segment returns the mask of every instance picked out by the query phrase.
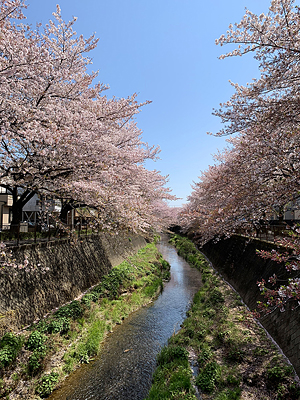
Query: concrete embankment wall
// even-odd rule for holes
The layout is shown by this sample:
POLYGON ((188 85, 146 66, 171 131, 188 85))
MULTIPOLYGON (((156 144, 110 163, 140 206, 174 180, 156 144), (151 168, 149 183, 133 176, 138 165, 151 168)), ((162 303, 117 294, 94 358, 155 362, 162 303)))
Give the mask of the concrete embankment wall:
MULTIPOLYGON (((214 267, 224 278, 228 282, 232 285, 241 296, 243 300, 252 310, 257 308, 257 301, 264 301, 257 285, 257 281, 266 280, 275 273, 279 277, 285 282, 291 275, 286 272, 284 266, 270 260, 262 259, 256 252, 256 250, 270 250, 275 247, 272 243, 264 242, 254 239, 250 241, 246 238, 239 236, 235 236, 215 243, 211 242, 205 244, 201 250, 208 258, 212 263, 214 267)), ((300 308, 292 310, 288 306, 286 311, 282 312, 278 309, 259 320, 278 344, 289 359, 293 365, 299 377, 300 375, 300 308)))
POLYGON ((28 271, 22 270, 17 270, 11 267, 6 267, 0 270, 0 335, 10 329, 19 329, 23 326, 31 323, 53 309, 73 300, 90 287, 100 282, 103 275, 107 274, 112 267, 120 263, 127 257, 133 254, 146 245, 145 239, 136 235, 124 236, 120 235, 113 236, 103 235, 82 237, 73 244, 67 239, 59 241, 23 245, 12 249, 13 257, 21 263, 27 255, 30 265, 36 265, 36 269, 28 271))

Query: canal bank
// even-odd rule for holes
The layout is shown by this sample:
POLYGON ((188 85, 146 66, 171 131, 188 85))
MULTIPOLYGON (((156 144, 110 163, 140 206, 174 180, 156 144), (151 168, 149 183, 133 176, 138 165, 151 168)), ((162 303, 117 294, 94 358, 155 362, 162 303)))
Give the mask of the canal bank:
POLYGON ((191 268, 182 258, 178 256, 176 250, 165 241, 157 245, 159 251, 171 266, 171 280, 165 283, 163 291, 155 301, 131 314, 123 323, 115 328, 113 333, 107 337, 101 349, 101 354, 94 362, 79 369, 66 380, 65 384, 51 395, 50 400, 79 400, 84 399, 105 400, 141 400, 146 397, 151 386, 152 380, 152 375, 156 365, 156 357, 160 350, 167 342, 168 338, 177 332, 186 317, 186 313, 190 307, 194 295, 201 286, 201 274, 196 270, 191 268))
POLYGON ((256 323, 236 292, 214 272, 206 258, 199 252, 193 243, 186 238, 175 235, 170 241, 177 247, 179 254, 187 260, 193 266, 200 269, 202 273, 203 286, 194 298, 192 306, 178 334, 171 337, 167 347, 163 348, 158 358, 158 367, 155 372, 153 385, 146 400, 195 400, 200 398, 204 400, 236 400, 240 399, 279 400, 297 400, 300 396, 300 391, 297 378, 291 366, 275 344, 262 328, 256 323))
MULTIPOLYGON (((211 241, 204 245, 201 250, 209 259, 212 263, 214 267, 231 286, 238 292, 245 303, 252 310, 256 310, 258 301, 263 302, 266 300, 261 294, 257 283, 264 280, 268 288, 273 289, 273 286, 269 283, 269 278, 275 274, 278 278, 278 282, 283 285, 288 284, 288 278, 297 277, 299 271, 288 272, 283 263, 278 263, 270 259, 264 259, 257 252, 257 250, 270 251, 277 248, 276 244, 240 235, 233 235, 232 237, 215 242, 211 241)), ((260 322, 274 339, 292 363, 298 375, 300 376, 300 308, 292 302, 287 302, 284 313, 280 311, 281 307, 274 308, 270 313, 265 315, 260 318, 260 322)))
POLYGON ((260 328, 251 321, 239 297, 214 274, 205 258, 197 251, 192 243, 186 241, 185 246, 179 245, 178 252, 195 268, 191 268, 177 253, 173 247, 163 242, 158 249, 171 264, 172 278, 155 302, 129 314, 132 310, 127 308, 127 296, 135 299, 137 308, 146 305, 134 296, 140 290, 150 291, 152 296, 160 286, 163 261, 160 265, 156 250, 147 261, 142 259, 143 270, 139 268, 139 262, 130 259, 124 270, 111 274, 97 290, 85 295, 78 303, 68 305, 54 317, 27 333, 21 341, 22 347, 18 357, 12 364, 18 367, 11 372, 9 379, 0 381, 1 395, 13 399, 36 399, 46 396, 46 391, 80 364, 81 368, 70 374, 60 388, 51 395, 50 400, 110 399, 115 400, 142 400, 148 395, 156 362, 157 353, 164 349, 158 358, 159 368, 154 375, 154 387, 149 394, 149 400, 159 399, 190 400, 195 399, 193 383, 200 389, 202 398, 218 400, 248 398, 298 400, 298 393, 290 368, 260 328), (96 357, 100 339, 104 338, 108 334, 101 348, 101 357, 96 357), (158 386, 167 392, 163 395, 154 393, 158 386), (163 347, 170 337, 170 352, 163 347), (110 298, 109 289, 115 290, 114 299, 110 298), (81 305, 88 314, 80 314, 81 305), (128 279, 138 272, 140 277, 128 279), (121 275, 128 280, 120 283, 121 275), (44 344, 48 353, 43 357, 44 344), (94 309, 100 299, 100 309, 94 309), (41 363, 42 371, 35 365, 41 363), (44 333, 49 339, 43 341, 44 333), (193 372, 189 367, 193 362, 193 372), (8 384, 12 390, 7 391, 8 384))
POLYGON ((108 334, 135 310, 149 303, 160 292, 164 280, 169 279, 169 266, 158 253, 154 244, 148 244, 135 255, 114 268, 106 275, 102 277, 101 283, 86 293, 80 298, 60 308, 52 314, 36 323, 27 330, 19 334, 7 333, 0 339, 0 360, 1 368, 0 391, 0 398, 19 399, 37 399, 47 397, 56 385, 80 365, 89 363, 97 355, 101 343, 108 334))

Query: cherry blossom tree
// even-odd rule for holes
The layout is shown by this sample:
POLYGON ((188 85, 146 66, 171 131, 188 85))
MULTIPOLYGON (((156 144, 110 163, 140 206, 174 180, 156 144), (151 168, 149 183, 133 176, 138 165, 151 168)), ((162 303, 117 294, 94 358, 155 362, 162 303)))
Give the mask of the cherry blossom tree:
MULTIPOLYGON (((274 194, 270 193, 270 198, 282 204, 299 195, 299 76, 300 10, 293 0, 272 0, 268 14, 256 15, 247 10, 245 15, 239 24, 230 25, 226 35, 222 35, 216 42, 221 45, 233 43, 239 46, 220 58, 252 53, 259 62, 261 77, 245 87, 234 84, 236 91, 230 100, 214 113, 221 117, 223 122, 228 125, 218 134, 225 134, 246 131, 249 137, 257 130, 261 132, 261 137, 257 139, 257 145, 261 146, 262 142, 266 143, 271 152, 265 156, 265 165, 269 164, 273 170, 274 194)), ((272 288, 266 286, 266 282, 259 282, 260 289, 267 299, 266 303, 261 303, 262 308, 269 310, 273 307, 279 307, 283 311, 286 304, 294 300, 298 305, 299 298, 299 278, 294 276, 285 284, 278 284, 278 278, 275 274, 268 281, 272 288)), ((299 243, 299 232, 298 227, 294 227, 289 237, 278 239, 277 243, 281 247, 271 252, 261 252, 262 256, 285 264, 288 271, 298 271, 300 250, 299 243)))
MULTIPOLYGON (((50 27, 46 27, 44 36, 31 31, 28 26, 13 24, 10 18, 14 17, 19 10, 18 18, 22 17, 21 10, 22 5, 19 1, 11 2, 2 1, 2 10, 0 75, 1 83, 1 185, 11 189, 13 197, 13 223, 18 223, 20 219, 22 206, 33 196, 44 176, 53 178, 70 173, 68 167, 62 166, 62 162, 57 159, 53 159, 56 143, 67 138, 70 133, 68 128, 67 109, 64 105, 71 100, 78 101, 78 96, 81 90, 87 89, 92 77, 79 74, 85 70, 84 59, 79 63, 83 50, 87 51, 95 45, 92 39, 75 43, 61 51, 65 43, 60 43, 59 32, 52 24, 52 36, 56 35, 58 40, 51 39, 57 45, 57 49, 52 49, 49 42, 51 34, 50 27), (23 188, 21 197, 18 188, 23 188), (86 81, 85 87, 79 83, 86 81), (72 87, 77 89, 72 91, 72 87)), ((64 42, 70 41, 70 35, 65 35, 64 42)), ((66 27, 62 26, 61 31, 68 31, 66 27)), ((61 22, 59 14, 55 16, 61 22)), ((62 38, 64 32, 60 32, 62 38)))
POLYGON ((292 308, 298 307, 300 303, 300 280, 299 276, 300 264, 300 230, 298 226, 294 226, 289 232, 289 236, 282 238, 278 238, 276 242, 279 248, 271 251, 260 251, 258 252, 262 258, 274 260, 277 263, 281 263, 285 265, 287 271, 293 274, 291 278, 285 279, 278 273, 274 273, 272 277, 269 278, 267 283, 265 280, 258 282, 259 289, 266 300, 265 302, 259 302, 259 310, 264 313, 270 312, 276 308, 280 308, 281 311, 285 311, 287 304, 291 304, 292 308))
MULTIPOLYGON (((300 138, 299 115, 299 44, 300 10, 293 0, 272 0, 268 14, 255 15, 248 9, 240 22, 230 26, 226 34, 222 36, 215 42, 220 45, 235 45, 234 49, 220 57, 244 56, 250 52, 259 63, 260 77, 245 86, 231 83, 236 91, 229 101, 213 112, 220 117, 225 126, 217 135, 235 134, 239 135, 229 139, 229 148, 215 156, 216 164, 203 173, 199 178, 199 182, 194 184, 193 191, 181 216, 182 223, 186 229, 191 230, 203 241, 222 236, 229 236, 241 229, 246 232, 251 230, 251 225, 257 226, 273 212, 275 207, 280 207, 299 196, 299 142, 300 138)), ((299 301, 299 281, 297 274, 284 284, 278 284, 278 277, 275 275, 266 282, 259 283, 262 292, 268 300, 261 308, 280 307, 282 311, 289 301, 299 301)), ((299 227, 294 227, 289 236, 277 241, 278 249, 271 252, 261 252, 262 256, 285 264, 288 271, 299 271, 299 227)))
POLYGON ((155 232, 162 232, 166 231, 172 227, 178 226, 179 222, 178 218, 181 208, 179 207, 173 207, 169 205, 166 201, 158 200, 153 203, 153 215, 157 218, 153 225, 155 232))
POLYGON ((97 222, 103 229, 126 228, 138 231, 149 229, 154 218, 152 201, 173 199, 165 185, 167 180, 156 171, 149 171, 143 166, 146 160, 158 158, 159 147, 151 147, 142 140, 141 133, 133 118, 144 104, 138 104, 135 94, 125 99, 107 98, 103 93, 108 87, 94 82, 97 77, 96 71, 89 73, 87 69, 91 61, 87 54, 96 47, 97 39, 93 36, 87 39, 76 35, 73 29, 76 18, 67 23, 63 21, 59 6, 54 14, 54 20, 33 32, 27 25, 13 25, 11 18, 17 16, 22 19, 22 4, 18 1, 1 0, 1 11, 0 64, 1 102, 0 185, 9 188, 14 195, 13 222, 18 224, 22 207, 34 193, 53 196, 64 200, 65 208, 83 205, 96 209, 97 222))
MULTIPOLYGON (((181 214, 181 224, 186 231, 194 234, 194 239, 202 244, 209 240, 227 237, 239 233, 251 235, 254 227, 258 228, 275 212, 274 207, 284 204, 298 196, 299 190, 299 136, 294 132, 283 135, 280 130, 265 134, 265 141, 261 140, 260 132, 244 133, 237 137, 228 139, 230 147, 215 156, 216 164, 212 166, 199 177, 199 182, 195 183, 187 204, 181 214)), ((294 226, 287 237, 277 238, 274 243, 279 247, 270 252, 260 251, 259 254, 264 258, 269 258, 279 263, 283 263, 288 271, 293 273, 290 278, 283 280, 282 276, 276 273, 267 281, 258 282, 259 287, 266 300, 259 303, 259 309, 263 312, 269 312, 278 306, 283 312, 288 302, 297 307, 300 300, 300 281, 298 275, 300 267, 300 231, 298 226, 294 226)))
POLYGON ((294 6, 294 0, 272 0, 268 14, 257 15, 248 10, 240 22, 230 26, 226 34, 217 39, 216 43, 222 46, 229 44, 237 45, 234 50, 220 56, 221 59, 226 57, 241 56, 250 53, 258 60, 261 77, 246 86, 232 83, 235 93, 228 102, 224 103, 220 109, 214 111, 215 115, 219 116, 226 125, 218 135, 229 134, 255 128, 278 129, 292 131, 299 126, 299 58, 300 52, 299 48, 300 38, 300 10, 298 6, 294 6))

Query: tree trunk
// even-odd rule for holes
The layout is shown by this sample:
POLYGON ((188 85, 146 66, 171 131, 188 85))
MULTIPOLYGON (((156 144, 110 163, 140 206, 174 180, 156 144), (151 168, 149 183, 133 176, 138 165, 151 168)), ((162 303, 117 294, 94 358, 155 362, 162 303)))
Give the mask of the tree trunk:
POLYGON ((13 231, 17 231, 20 223, 22 220, 22 210, 24 206, 35 194, 35 192, 28 189, 23 191, 18 197, 18 188, 19 187, 15 186, 11 189, 13 199, 12 210, 12 218, 10 230, 13 231))
POLYGON ((66 224, 67 222, 67 218, 68 212, 72 210, 75 206, 74 207, 74 203, 71 199, 70 201, 67 201, 62 204, 61 212, 60 213, 60 217, 59 217, 62 222, 66 224))

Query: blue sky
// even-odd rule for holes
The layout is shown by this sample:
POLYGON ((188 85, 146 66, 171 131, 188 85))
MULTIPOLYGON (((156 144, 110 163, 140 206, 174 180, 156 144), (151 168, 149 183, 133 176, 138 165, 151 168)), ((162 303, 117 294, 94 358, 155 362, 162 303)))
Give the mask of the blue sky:
POLYGON ((239 22, 243 15, 245 7, 256 13, 267 12, 270 0, 88 0, 27 0, 28 8, 25 12, 28 22, 34 26, 36 22, 47 23, 58 3, 61 7, 63 19, 69 20, 74 16, 78 17, 75 27, 76 32, 87 37, 94 33, 100 39, 97 48, 89 54, 93 59, 93 70, 99 70, 99 80, 110 86, 108 96, 125 97, 136 92, 140 102, 151 100, 151 104, 144 107, 137 117, 138 126, 143 132, 143 140, 152 145, 159 145, 161 149, 160 160, 155 163, 147 164, 147 168, 160 170, 163 175, 169 175, 169 186, 175 195, 182 198, 171 205, 182 205, 190 193, 192 181, 197 181, 201 171, 213 163, 212 154, 225 146, 225 139, 207 135, 208 131, 217 132, 221 125, 219 119, 211 114, 213 108, 218 108, 219 104, 227 100, 234 91, 227 80, 245 84, 258 75, 257 63, 250 56, 218 60, 218 56, 227 50, 215 45, 214 40, 227 31, 229 23, 239 22))

